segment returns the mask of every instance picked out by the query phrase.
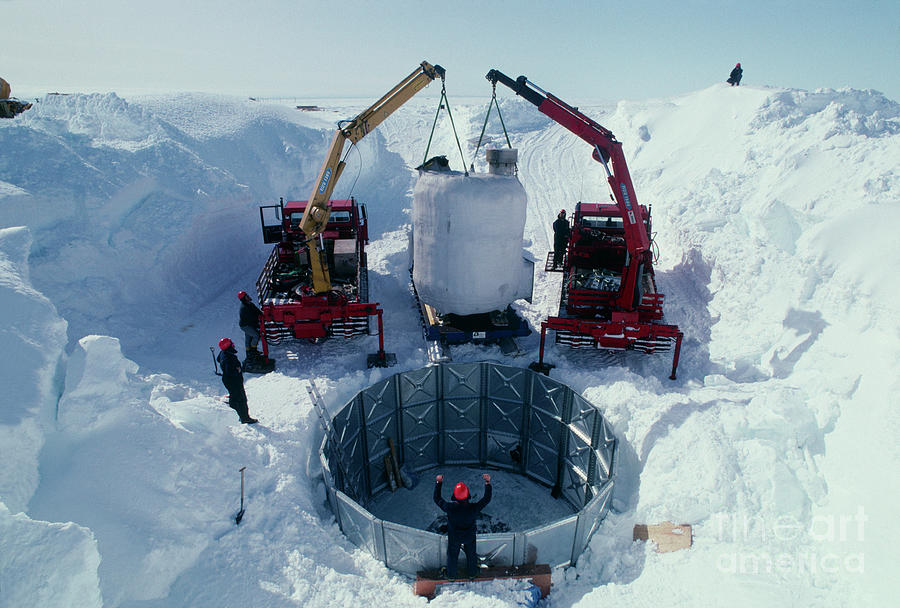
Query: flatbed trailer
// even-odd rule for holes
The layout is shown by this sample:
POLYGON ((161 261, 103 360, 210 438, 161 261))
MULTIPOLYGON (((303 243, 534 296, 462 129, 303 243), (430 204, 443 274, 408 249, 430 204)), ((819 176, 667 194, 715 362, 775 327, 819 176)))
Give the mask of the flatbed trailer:
POLYGON ((486 344, 497 344, 504 354, 515 355, 520 352, 514 339, 530 335, 532 331, 525 320, 521 318, 511 306, 507 306, 505 310, 469 315, 442 314, 432 306, 425 303, 419 298, 413 281, 410 285, 417 304, 426 342, 429 360, 434 363, 446 362, 452 359, 449 347, 465 343, 486 344))

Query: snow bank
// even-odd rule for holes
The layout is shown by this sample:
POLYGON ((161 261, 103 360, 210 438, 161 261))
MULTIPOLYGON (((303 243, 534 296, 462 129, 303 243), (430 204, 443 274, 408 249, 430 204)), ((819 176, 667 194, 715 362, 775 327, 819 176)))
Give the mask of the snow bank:
POLYGON ((55 417, 56 401, 61 390, 56 379, 65 341, 66 324, 49 300, 31 286, 28 263, 31 236, 26 228, 0 228, 0 309, 4 312, 5 322, 0 331, 0 351, 6 353, 4 364, 0 368, 0 383, 3 387, 4 395, 0 409, 0 459, 5 464, 0 470, 0 498, 13 513, 24 510, 39 483, 38 458, 43 445, 45 431, 52 426, 55 417))
POLYGON ((0 225, 27 225, 33 236, 29 269, 35 286, 49 297, 68 321, 71 344, 88 334, 113 334, 121 339, 129 352, 160 349, 172 350, 171 335, 186 324, 182 320, 217 297, 225 287, 249 288, 246 276, 255 275, 266 253, 260 250, 259 226, 253 220, 257 205, 277 202, 279 196, 308 189, 318 167, 315 152, 328 144, 322 131, 287 120, 286 110, 216 97, 193 96, 185 98, 180 112, 167 100, 144 104, 109 95, 48 96, 21 120, 0 122, 0 148, 17 152, 0 156, 0 179, 3 183, 0 225), (222 107, 232 108, 236 118, 215 121, 189 118, 223 113, 222 107))
POLYGON ((97 573, 100 557, 96 542, 89 530, 71 523, 52 523, 32 520, 22 513, 14 515, 0 501, 0 589, 4 606, 17 607, 35 606, 64 608, 74 606, 90 608, 103 606, 97 573))

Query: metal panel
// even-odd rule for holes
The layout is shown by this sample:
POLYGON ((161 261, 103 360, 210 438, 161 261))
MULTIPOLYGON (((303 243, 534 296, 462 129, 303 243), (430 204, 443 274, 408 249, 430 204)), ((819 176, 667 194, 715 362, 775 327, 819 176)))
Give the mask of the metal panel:
POLYGON ((600 436, 602 440, 602 443, 607 444, 616 443, 616 438, 614 432, 611 425, 603 418, 601 429, 602 431, 600 436))
POLYGON ((481 372, 482 367, 480 363, 454 363, 443 366, 443 399, 480 398, 481 372))
POLYGON ((396 376, 392 376, 369 387, 360 392, 366 421, 371 422, 388 415, 393 415, 397 407, 397 399, 395 387, 396 383, 396 376))
POLYGON ((614 476, 615 464, 615 453, 617 445, 617 441, 611 427, 607 421, 601 418, 597 434, 598 438, 596 444, 597 471, 595 475, 595 482, 601 482, 614 476))
POLYGON ((569 425, 570 431, 581 436, 586 443, 590 444, 594 431, 596 422, 599 417, 599 413, 595 406, 577 394, 573 394, 571 415, 569 425))
POLYGON ((525 532, 525 540, 524 555, 525 563, 546 563, 553 567, 567 566, 571 563, 573 543, 577 526, 578 516, 574 515, 567 518, 542 527, 525 532))
POLYGON ((439 404, 434 402, 429 402, 408 406, 404 406, 402 410, 403 414, 402 419, 403 431, 404 439, 407 440, 426 435, 434 435, 438 433, 438 418, 439 404))
POLYGON ((533 385, 532 390, 532 407, 542 410, 552 416, 562 416, 566 389, 566 386, 542 374, 532 374, 533 385))
POLYGON ((480 427, 480 408, 481 400, 477 396, 476 398, 458 398, 446 399, 443 403, 443 428, 448 431, 461 430, 478 430, 480 427))
POLYGON ((448 431, 445 435, 445 447, 444 462, 450 464, 474 464, 479 462, 479 455, 480 433, 477 429, 467 431, 448 431))
POLYGON ((323 477, 326 493, 326 497, 332 512, 334 514, 338 524, 340 525, 338 502, 336 495, 336 483, 327 454, 329 448, 326 447, 328 439, 323 437, 322 446, 319 453, 321 463, 323 471, 323 477))
POLYGON ((522 432, 522 402, 510 402, 497 399, 493 397, 488 397, 486 405, 487 411, 487 431, 521 436, 522 432))
POLYGON ((344 493, 338 491, 336 495, 339 506, 341 529, 352 543, 370 552, 374 557, 379 558, 376 541, 376 533, 375 518, 344 493))
POLYGON ((389 487, 388 479, 384 461, 384 456, 389 450, 385 450, 378 454, 374 454, 367 464, 371 488, 371 498, 383 490, 388 489, 389 487))
POLYGON ((342 446, 346 444, 348 438, 353 436, 359 432, 359 418, 358 403, 355 398, 349 402, 334 416, 332 421, 335 434, 338 444, 342 446))
POLYGON ((600 526, 609 509, 614 484, 610 481, 602 489, 585 507, 578 515, 578 523, 573 546, 572 561, 574 564, 582 552, 586 549, 591 537, 600 526))
POLYGON ((421 403, 435 402, 439 397, 438 380, 439 366, 432 366, 397 374, 397 380, 401 405, 404 407, 421 403))
POLYGON ((589 443, 579 434, 571 434, 568 439, 566 453, 565 457, 567 462, 583 471, 586 475, 590 464, 591 448, 589 443))
POLYGON ((573 507, 576 511, 582 509, 590 497, 588 493, 587 470, 574 465, 570 460, 566 460, 561 472, 560 487, 564 497, 573 507))
POLYGON ((489 365, 488 370, 488 381, 487 394, 492 399, 509 401, 521 404, 524 400, 528 374, 532 373, 527 369, 495 365, 489 365))
POLYGON ((556 451, 548 448, 537 443, 532 442, 529 446, 526 457, 527 461, 526 475, 531 478, 539 481, 549 486, 555 485, 557 474, 558 455, 556 451))
POLYGON ((367 456, 364 452, 364 444, 359 424, 359 415, 360 411, 358 401, 354 399, 343 408, 334 418, 334 428, 339 444, 336 454, 340 457, 346 477, 339 489, 355 500, 360 501, 364 500, 367 495, 366 482, 366 462, 367 456))
POLYGON ((530 442, 539 444, 558 453, 560 448, 560 443, 559 439, 561 422, 559 418, 550 415, 545 411, 533 407, 529 419, 529 430, 530 442))
POLYGON ((518 471, 519 467, 518 463, 513 461, 511 454, 514 448, 521 445, 521 437, 517 435, 487 432, 486 453, 485 459, 488 464, 512 471, 518 471))
POLYGON ((596 485, 602 483, 610 478, 611 473, 610 452, 605 448, 595 450, 597 466, 594 481, 596 485))
POLYGON ((379 419, 367 424, 367 443, 368 455, 367 459, 368 471, 372 496, 388 486, 384 464, 384 456, 390 451, 387 439, 391 438, 397 443, 398 431, 396 421, 395 411, 391 411, 388 415, 383 416, 379 419))
POLYGON ((439 449, 438 435, 433 434, 431 435, 426 435, 407 441, 404 446, 405 459, 405 463, 412 471, 421 471, 433 468, 438 461, 439 449))
POLYGON ((440 568, 443 560, 441 549, 441 535, 385 521, 383 525, 385 556, 385 562, 387 566, 397 571, 414 575, 420 570, 440 568))
POLYGON ((396 418, 396 412, 393 410, 378 418, 368 418, 366 422, 368 447, 370 452, 370 457, 374 457, 388 447, 386 440, 389 436, 396 442, 399 436, 396 418))
POLYGON ((510 566, 515 565, 515 539, 516 535, 512 533, 479 534, 476 539, 476 551, 480 557, 479 561, 484 563, 488 566, 510 566))

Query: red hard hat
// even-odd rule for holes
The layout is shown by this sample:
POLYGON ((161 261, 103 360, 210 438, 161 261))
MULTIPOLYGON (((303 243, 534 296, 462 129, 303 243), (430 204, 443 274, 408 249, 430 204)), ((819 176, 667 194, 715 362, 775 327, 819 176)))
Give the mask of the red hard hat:
POLYGON ((736 68, 737 66, 738 68, 742 66, 741 65, 739 62, 736 64, 736 68))
POLYGON ((231 339, 227 337, 223 337, 218 343, 219 348, 224 351, 232 347, 233 343, 231 339))
POLYGON ((469 491, 467 487, 463 482, 459 482, 454 489, 453 495, 455 499, 460 501, 468 499, 469 495, 469 491))
POLYGON ((238 296, 239 300, 243 300, 248 294, 244 291, 243 290, 238 292, 238 296))
POLYGON ((558 215, 561 217, 565 216, 566 215, 566 211, 565 209, 561 209, 558 215))

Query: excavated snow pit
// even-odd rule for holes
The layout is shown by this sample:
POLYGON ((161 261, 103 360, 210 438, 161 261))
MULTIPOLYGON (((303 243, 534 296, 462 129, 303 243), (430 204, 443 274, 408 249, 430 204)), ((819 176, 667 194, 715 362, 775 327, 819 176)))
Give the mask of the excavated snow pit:
POLYGON ((564 384, 530 370, 482 362, 444 364, 396 374, 363 390, 343 406, 332 419, 333 435, 324 439, 320 451, 328 501, 345 536, 393 569, 408 574, 445 565, 446 536, 429 530, 441 530, 440 512, 431 500, 436 472, 445 475, 444 499, 458 480, 466 482, 476 500, 483 492, 482 472, 491 473, 495 495, 481 523, 476 547, 485 566, 545 563, 555 567, 574 564, 609 509, 615 474, 617 441, 599 409, 564 384), (384 458, 390 453, 388 438, 392 440, 404 478, 419 478, 414 487, 390 491, 384 458))

